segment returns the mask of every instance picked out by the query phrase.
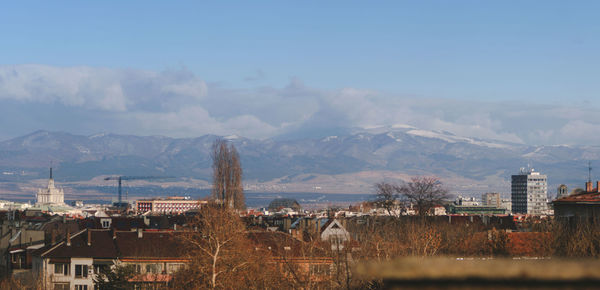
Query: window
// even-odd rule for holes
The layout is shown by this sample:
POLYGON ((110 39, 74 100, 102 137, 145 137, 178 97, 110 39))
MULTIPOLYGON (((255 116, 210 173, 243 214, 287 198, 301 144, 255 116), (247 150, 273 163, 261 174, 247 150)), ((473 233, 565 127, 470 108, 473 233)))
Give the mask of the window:
POLYGON ((310 264, 310 269, 311 273, 315 274, 326 275, 330 275, 331 271, 331 266, 327 264, 312 264, 311 266, 310 264))
POLYGON ((169 264, 167 265, 168 271, 169 275, 170 274, 174 273, 180 269, 185 265, 183 264, 169 264))
POLYGON ((75 265, 75 278, 87 278, 88 276, 88 265, 75 265))
POLYGON ((54 264, 54 274, 61 275, 68 275, 69 273, 69 264, 63 263, 56 263, 58 264, 54 264))
POLYGON ((107 219, 101 219, 101 224, 102 228, 110 228, 112 220, 109 218, 107 219))
POLYGON ((109 265, 100 264, 96 264, 92 266, 94 267, 94 273, 97 274, 102 273, 100 272, 105 271, 109 269, 109 265))
POLYGON ((53 285, 53 289, 56 290, 70 290, 70 284, 68 283, 54 283, 53 285))
POLYGON ((88 285, 75 285, 75 290, 88 290, 88 285))
POLYGON ((155 264, 146 264, 145 270, 146 268, 146 273, 160 274, 160 269, 159 265, 155 264))

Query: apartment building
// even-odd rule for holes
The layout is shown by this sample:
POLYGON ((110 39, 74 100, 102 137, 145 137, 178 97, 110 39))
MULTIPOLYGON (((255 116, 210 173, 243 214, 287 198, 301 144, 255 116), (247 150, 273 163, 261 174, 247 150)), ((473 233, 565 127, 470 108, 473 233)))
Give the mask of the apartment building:
POLYGON ((512 175, 511 181, 511 189, 512 211, 513 214, 521 214, 540 215, 547 211, 548 207, 547 188, 547 176, 541 174, 533 169, 526 170, 522 169, 518 175, 512 175))
POLYGON ((180 214, 190 210, 197 210, 203 205, 208 203, 207 201, 195 200, 190 199, 183 197, 176 197, 160 198, 148 199, 136 201, 135 210, 139 213, 146 213, 148 212, 162 214, 180 214))
POLYGON ((156 283, 165 284, 170 281, 174 272, 187 262, 184 258, 183 248, 173 236, 179 232, 169 231, 144 231, 140 229, 133 231, 117 231, 113 229, 85 229, 72 235, 68 233, 66 239, 62 242, 39 249, 34 255, 33 264, 33 273, 41 275, 42 283, 47 289, 90 290, 94 289, 94 278, 103 268, 118 265, 134 265, 138 273, 133 280, 139 286, 143 284, 156 283))

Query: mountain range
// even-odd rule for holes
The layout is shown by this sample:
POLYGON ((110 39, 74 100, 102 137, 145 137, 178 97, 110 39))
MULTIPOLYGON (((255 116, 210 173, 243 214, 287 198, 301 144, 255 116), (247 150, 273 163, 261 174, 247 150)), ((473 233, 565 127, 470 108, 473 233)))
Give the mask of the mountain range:
POLYGON ((362 129, 354 129, 342 135, 325 137, 282 140, 272 139, 258 140, 235 136, 223 136, 207 135, 195 138, 175 138, 160 136, 141 136, 106 134, 84 136, 61 132, 38 131, 27 135, 0 142, 0 193, 21 184, 43 180, 51 164, 55 169, 56 180, 68 184, 87 183, 100 185, 103 175, 151 175, 176 177, 169 185, 208 187, 211 176, 210 149, 215 139, 223 138, 235 145, 241 156, 246 190, 262 192, 372 193, 374 183, 381 181, 400 182, 416 175, 436 175, 456 194, 473 195, 491 191, 502 192, 506 197, 510 192, 510 175, 518 172, 520 168, 530 166, 549 177, 549 197, 555 196, 555 187, 564 183, 571 187, 581 187, 588 177, 588 160, 595 164, 600 160, 600 146, 534 146, 458 136, 449 132, 424 130, 403 125, 362 129))

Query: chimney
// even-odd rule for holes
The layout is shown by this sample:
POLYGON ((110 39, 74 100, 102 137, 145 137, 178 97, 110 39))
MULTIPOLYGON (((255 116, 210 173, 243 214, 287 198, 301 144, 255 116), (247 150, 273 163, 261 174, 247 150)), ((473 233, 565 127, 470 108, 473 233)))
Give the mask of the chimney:
POLYGON ((66 245, 69 246, 71 246, 71 238, 70 229, 67 229, 66 241, 66 245))
POLYGON ((137 231, 138 237, 138 238, 142 238, 143 236, 143 230, 140 228, 139 227, 137 231))
POLYGON ((600 181, 597 181, 597 189, 596 187, 598 193, 599 191, 600 193, 600 181))
POLYGON ((586 182, 586 192, 592 192, 592 183, 593 182, 590 181, 586 182))
POLYGON ((51 234, 51 245, 54 245, 56 242, 56 230, 54 229, 52 229, 51 234))
POLYGON ((91 246, 92 238, 91 231, 89 228, 87 231, 87 245, 90 246, 91 246))
POLYGON ((317 233, 318 234, 320 230, 320 223, 318 218, 315 218, 315 233, 317 233))

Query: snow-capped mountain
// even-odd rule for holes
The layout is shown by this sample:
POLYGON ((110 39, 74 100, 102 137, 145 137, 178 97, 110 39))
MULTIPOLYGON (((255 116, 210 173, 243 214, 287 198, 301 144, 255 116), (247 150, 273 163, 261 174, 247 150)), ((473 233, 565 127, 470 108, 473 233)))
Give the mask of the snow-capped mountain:
MULTIPOLYGON (((577 185, 585 181, 587 174, 587 162, 600 160, 600 146, 531 146, 459 136, 443 131, 429 131, 403 125, 361 129, 344 135, 288 140, 255 140, 237 136, 223 137, 235 145, 241 155, 245 179, 257 182, 314 182, 314 176, 322 177, 319 182, 325 182, 324 176, 332 176, 331 182, 341 182, 332 177, 369 172, 389 172, 408 175, 430 174, 453 180, 457 183, 484 182, 491 177, 505 181, 521 167, 530 164, 543 173, 548 174, 551 185, 563 183, 577 185)), ((8 173, 0 176, 0 180, 14 179, 14 172, 31 173, 18 175, 22 178, 42 178, 52 162, 57 169, 57 175, 66 180, 88 180, 96 176, 112 174, 135 175, 165 175, 210 180, 210 145, 219 136, 207 135, 196 138, 174 138, 159 136, 133 136, 102 133, 90 136, 83 136, 60 132, 38 131, 28 135, 0 142, 0 172, 8 173)), ((384 178, 373 173, 370 178, 375 182, 384 178)))

